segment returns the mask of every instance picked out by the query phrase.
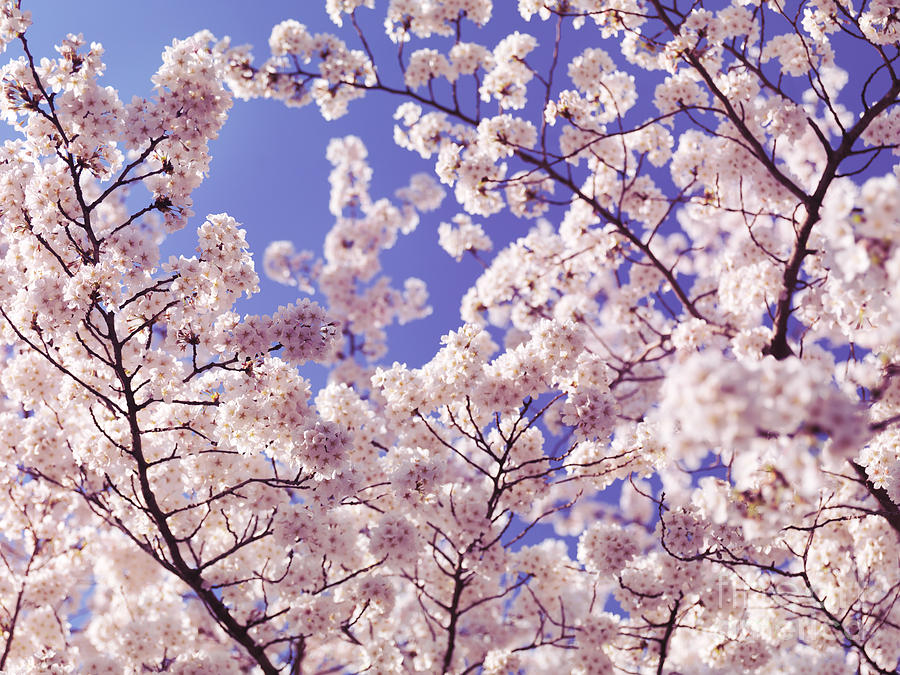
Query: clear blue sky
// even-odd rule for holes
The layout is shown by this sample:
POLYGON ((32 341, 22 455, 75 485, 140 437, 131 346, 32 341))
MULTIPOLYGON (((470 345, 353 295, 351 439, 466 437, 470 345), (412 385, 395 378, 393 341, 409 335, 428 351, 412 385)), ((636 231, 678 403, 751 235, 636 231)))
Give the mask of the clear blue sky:
MULTIPOLYGON (((392 115, 401 98, 372 94, 351 104, 349 114, 335 122, 324 122, 314 106, 293 110, 273 101, 236 101, 219 139, 210 145, 213 157, 210 176, 194 194, 196 217, 185 230, 173 237, 166 247, 168 252, 192 254, 196 228, 207 213, 227 212, 244 225, 262 276, 262 254, 267 243, 276 239, 291 239, 298 248, 318 252, 334 218, 328 213, 328 171, 325 149, 330 138, 353 133, 361 137, 368 147, 374 171, 372 197, 389 197, 417 171, 432 172, 433 162, 394 146, 392 115)), ((155 0, 151 2, 114 2, 110 0, 23 0, 24 7, 31 10, 35 19, 29 34, 35 56, 54 56, 53 45, 69 32, 84 34, 85 40, 103 43, 107 68, 103 83, 117 88, 123 100, 153 94, 150 78, 161 62, 161 50, 175 38, 182 38, 206 27, 218 37, 231 36, 234 44, 252 43, 258 63, 267 57, 270 27, 287 18, 295 18, 315 32, 336 32, 356 48, 353 30, 339 29, 326 17, 323 0, 266 0, 251 7, 248 3, 220 0, 155 0)), ((391 357, 418 366, 436 352, 440 336, 459 325, 458 305, 462 294, 476 279, 481 268, 469 258, 457 264, 437 246, 437 225, 460 210, 449 193, 441 211, 425 214, 418 229, 382 258, 397 287, 408 276, 418 276, 428 283, 433 316, 390 331, 391 357)), ((515 0, 495 0, 494 17, 486 31, 478 31, 469 23, 463 37, 490 46, 516 28, 536 35, 541 46, 535 56, 539 63, 548 61, 553 25, 535 20, 527 24, 518 17, 515 0)), ((266 313, 297 298, 297 291, 262 278, 262 294, 241 306, 242 311, 266 313)), ((379 0, 375 11, 362 9, 360 13, 376 53, 392 64, 396 53, 381 29, 386 2, 379 0)), ((526 233, 532 223, 503 213, 485 222, 485 229, 498 246, 526 233)), ((567 33, 561 65, 587 45, 597 46, 598 33, 589 27, 567 33)), ((639 106, 632 115, 650 117, 653 92, 653 79, 639 88, 639 106)), ((632 70, 611 43, 603 45, 623 69, 632 70)), ((854 61, 845 66, 854 85, 854 61)), ((853 58, 872 58, 854 53, 853 58)), ((561 78, 562 88, 570 85, 561 78)))
MULTIPOLYGON (((207 213, 227 212, 244 225, 262 275, 262 254, 267 243, 275 239, 292 239, 298 249, 312 249, 317 255, 333 219, 328 210, 328 164, 324 153, 330 137, 358 134, 367 145, 374 170, 372 198, 392 197, 395 189, 406 185, 412 172, 432 172, 434 163, 393 145, 393 112, 402 99, 372 95, 351 105, 349 114, 337 121, 325 122, 314 105, 294 110, 272 101, 236 101, 220 137, 210 145, 213 159, 209 178, 194 192, 196 218, 166 245, 167 252, 190 255, 196 242, 195 231, 207 213)), ((287 18, 295 18, 315 32, 336 32, 355 48, 352 36, 330 23, 321 1, 240 3, 207 0, 135 2, 87 0, 24 0, 23 7, 32 11, 34 22, 28 33, 34 56, 56 56, 52 46, 70 32, 83 34, 86 41, 103 43, 107 68, 102 84, 115 87, 126 103, 134 95, 151 96, 151 77, 161 62, 162 49, 173 40, 207 28, 218 37, 231 36, 234 44, 252 43, 258 63, 268 57, 268 37, 272 26, 287 18)), ((409 275, 427 280, 434 315, 391 331, 392 357, 418 366, 437 351, 440 336, 459 325, 458 305, 463 291, 475 281, 481 269, 472 259, 457 263, 437 246, 437 225, 460 210, 449 192, 441 211, 426 214, 415 233, 404 238, 382 258, 396 287, 409 275)), ((242 312, 267 313, 297 297, 297 291, 262 278, 262 294, 241 306, 242 312)), ((488 231, 497 243, 507 241, 527 232, 529 224, 507 215, 493 221, 488 231)), ((386 48, 389 60, 396 58, 382 28, 384 2, 378 10, 363 10, 376 50, 386 48)), ((511 29, 509 19, 519 19, 511 0, 485 41, 491 46, 511 29)), ((12 46, 6 57, 19 54, 12 46)), ((468 38, 477 39, 473 29, 468 38)))

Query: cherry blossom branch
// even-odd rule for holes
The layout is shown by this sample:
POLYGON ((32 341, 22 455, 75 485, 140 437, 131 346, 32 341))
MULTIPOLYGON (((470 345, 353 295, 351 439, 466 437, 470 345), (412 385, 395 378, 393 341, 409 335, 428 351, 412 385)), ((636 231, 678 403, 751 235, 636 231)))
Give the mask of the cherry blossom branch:
POLYGON ((798 231, 793 251, 784 272, 782 292, 776 304, 773 336, 766 352, 782 360, 794 354, 787 341, 789 319, 793 311, 792 302, 803 261, 811 252, 808 248, 809 239, 815 225, 820 219, 820 210, 829 187, 836 176, 841 163, 850 153, 857 140, 876 118, 890 106, 895 104, 900 93, 900 79, 896 79, 888 90, 876 103, 863 113, 857 122, 844 134, 838 147, 828 152, 828 162, 812 195, 806 196, 802 199, 806 209, 806 216, 804 222, 798 231))

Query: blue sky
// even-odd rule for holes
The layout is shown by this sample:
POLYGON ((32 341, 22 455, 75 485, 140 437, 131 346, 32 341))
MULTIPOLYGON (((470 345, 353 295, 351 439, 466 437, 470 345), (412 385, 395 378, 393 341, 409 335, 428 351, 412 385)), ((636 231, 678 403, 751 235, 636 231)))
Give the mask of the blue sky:
MULTIPOLYGON (((169 239, 165 247, 168 253, 191 255, 196 242, 195 231, 207 213, 227 212, 244 225, 262 277, 262 254, 267 243, 276 239, 291 239, 297 248, 320 253, 322 242, 334 219, 328 211, 328 164, 324 153, 330 138, 355 133, 366 143, 374 173, 372 198, 392 197, 394 190, 407 184, 411 173, 433 171, 433 163, 394 145, 392 115, 401 98, 373 94, 351 104, 349 114, 337 121, 325 122, 314 105, 292 110, 275 101, 236 101, 219 138, 211 144, 212 160, 210 176, 194 194, 196 216, 186 229, 169 239)), ((206 27, 218 37, 231 36, 234 44, 252 44, 258 62, 268 57, 268 38, 272 25, 292 17, 316 32, 335 32, 353 46, 352 36, 330 22, 320 1, 243 3, 204 0, 137 2, 104 2, 97 0, 24 0, 23 7, 32 11, 34 22, 28 33, 34 56, 56 56, 52 46, 70 32, 83 34, 86 41, 103 43, 107 68, 102 83, 116 88, 122 100, 153 94, 150 79, 160 64, 162 49, 175 38, 182 38, 206 27)), ((437 351, 440 336, 458 326, 460 296, 475 280, 482 268, 469 258, 458 264, 438 247, 437 225, 460 210, 449 192, 442 209, 425 215, 416 232, 402 239, 382 260, 396 287, 409 275, 427 280, 433 316, 390 331, 391 358, 419 366, 437 351)), ((297 291, 262 278, 262 293, 239 307, 243 312, 266 313, 297 298, 297 291)), ((497 244, 524 235, 530 224, 507 215, 493 220, 487 229, 497 244)), ((394 50, 381 29, 384 3, 376 11, 362 10, 375 49, 395 59, 394 50)), ((496 17, 485 41, 490 47, 511 29, 509 19, 519 19, 511 0, 506 11, 496 17)), ((18 55, 12 46, 6 56, 18 55)), ((473 29, 468 39, 477 39, 473 29)))
MULTIPOLYGON (((355 133, 367 143, 374 172, 372 197, 391 197, 413 172, 432 172, 433 162, 393 145, 393 112, 403 98, 372 94, 351 104, 349 114, 333 123, 324 121, 314 106, 293 110, 270 100, 236 101, 220 137, 210 145, 213 157, 209 179, 194 193, 196 218, 166 244, 167 253, 191 255, 195 244, 195 231, 207 213, 227 212, 244 225, 262 276, 262 254, 267 243, 278 238, 292 240, 297 248, 318 252, 334 219, 328 211, 328 164, 324 153, 330 138, 355 133)), ((107 71, 102 83, 118 88, 122 100, 153 94, 150 79, 160 63, 164 46, 206 27, 218 37, 231 36, 234 44, 252 44, 258 63, 268 57, 268 37, 273 24, 294 17, 314 32, 335 32, 353 47, 358 46, 349 25, 339 30, 325 15, 324 0, 269 0, 255 4, 218 0, 155 0, 151 2, 112 2, 108 0, 23 0, 35 19, 29 34, 35 56, 55 56, 53 46, 69 32, 82 33, 86 40, 104 44, 107 71)), ((421 277, 428 283, 433 316, 390 331, 391 359, 419 366, 439 348, 439 337, 459 326, 459 300, 481 271, 469 257, 457 264, 437 246, 437 225, 460 210, 449 193, 441 211, 425 214, 417 230, 382 257, 396 287, 408 276, 421 277)), ((485 31, 466 23, 463 38, 492 47, 505 35, 517 29, 537 35, 540 46, 528 59, 539 65, 548 63, 552 37, 552 22, 523 22, 518 15, 515 0, 495 0, 493 19, 485 31)), ((395 62, 395 48, 384 35, 382 24, 386 1, 378 0, 376 10, 361 9, 360 16, 375 52, 388 67, 386 80, 399 82, 399 74, 389 69, 395 62)), ((266 313, 297 298, 297 291, 262 278, 262 293, 239 308, 245 312, 266 313)), ((496 247, 525 234, 532 224, 504 213, 483 222, 496 247)), ((589 26, 578 32, 567 30, 559 69, 562 74, 569 58, 587 46, 598 46, 598 33, 589 26)), ((639 77, 639 102, 630 119, 650 117, 654 84, 663 77, 658 73, 639 77)), ((854 50, 845 66, 851 73, 851 87, 861 84, 854 71, 872 56, 854 50)), ((611 42, 603 45, 620 67, 633 72, 611 42)), ((417 41, 411 47, 446 46, 447 39, 436 39, 430 44, 417 41)), ((558 77, 559 88, 570 86, 565 77, 558 77)), ((795 79, 789 85, 803 88, 803 80, 795 79)), ((538 118, 533 109, 527 116, 538 118)))

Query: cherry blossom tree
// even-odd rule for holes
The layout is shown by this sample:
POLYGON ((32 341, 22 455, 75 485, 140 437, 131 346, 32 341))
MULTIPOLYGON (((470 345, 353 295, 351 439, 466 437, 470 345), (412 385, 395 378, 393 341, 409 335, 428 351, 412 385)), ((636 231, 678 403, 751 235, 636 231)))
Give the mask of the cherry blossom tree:
POLYGON ((5 0, 0 11, 0 42, 21 54, 3 67, 0 111, 15 137, 0 148, 0 338, 3 342, 0 423, 0 669, 5 672, 340 673, 894 673, 900 658, 900 168, 900 5, 896 0, 714 3, 649 0, 517 0, 523 24, 492 45, 479 43, 493 12, 489 0, 325 0, 338 34, 313 34, 296 19, 274 26, 266 61, 205 31, 166 47, 150 93, 126 103, 103 80, 102 48, 70 34, 52 56, 32 53, 27 6, 5 0), (298 300, 267 315, 241 315, 234 303, 257 292, 259 279, 241 225, 224 213, 195 218, 190 194, 208 174, 210 147, 236 98, 268 97, 336 119, 367 95, 397 98, 395 142, 435 164, 390 198, 374 198, 366 148, 359 137, 334 138, 329 147, 332 227, 321 256, 274 241, 261 259, 266 275, 298 289, 298 300), (393 287, 379 256, 416 227, 429 227, 446 254, 480 260, 484 273, 461 299, 460 317, 427 364, 409 367, 387 342, 387 328, 427 315, 427 288, 415 278, 393 287), (197 228, 197 251, 161 261, 163 238, 184 226, 197 228), (497 218, 518 219, 522 236, 494 248, 491 225, 497 218), (329 367, 328 383, 316 392, 302 374, 308 361, 329 367), (437 223, 442 202, 458 214, 437 223))

